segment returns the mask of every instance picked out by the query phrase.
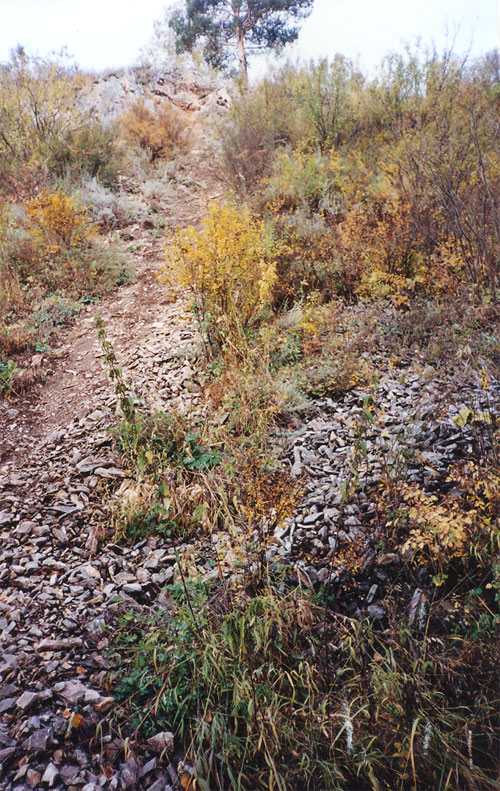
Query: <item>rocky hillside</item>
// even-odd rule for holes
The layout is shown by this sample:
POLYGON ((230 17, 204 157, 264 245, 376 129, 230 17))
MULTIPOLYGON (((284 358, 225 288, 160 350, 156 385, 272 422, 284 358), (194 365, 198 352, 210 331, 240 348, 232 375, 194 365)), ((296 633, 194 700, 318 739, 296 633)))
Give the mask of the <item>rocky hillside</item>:
MULTIPOLYGON (((481 184, 496 172, 491 92, 463 73, 436 88, 431 80, 390 118, 385 85, 359 85, 344 63, 290 70, 235 100, 225 86, 190 72, 139 69, 96 77, 80 110, 103 123, 87 132, 102 158, 96 171, 82 171, 56 147, 45 152, 53 170, 40 170, 35 145, 28 173, 13 160, 4 182, 0 259, 10 289, 1 303, 0 435, 0 791, 194 790, 369 791, 422 788, 495 789, 498 783, 498 727, 500 334, 489 210, 483 203, 480 246, 461 244, 452 212, 443 212, 446 152, 435 159, 436 119, 464 132, 469 104, 476 96, 486 126, 476 129, 465 167, 480 149, 489 153, 459 198, 470 219, 481 184), (338 84, 344 85, 344 114, 332 123, 322 102, 338 84), (53 211, 73 230, 63 238, 54 232, 53 211), (444 90, 458 92, 452 104, 443 101, 444 90)), ((80 157, 87 148, 76 127, 66 131, 80 157)))

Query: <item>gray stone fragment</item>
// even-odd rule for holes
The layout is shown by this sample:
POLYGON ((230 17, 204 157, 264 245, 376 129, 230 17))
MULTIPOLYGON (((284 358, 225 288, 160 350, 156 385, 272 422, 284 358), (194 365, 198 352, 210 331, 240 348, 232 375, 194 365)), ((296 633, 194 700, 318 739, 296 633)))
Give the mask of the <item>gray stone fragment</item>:
POLYGON ((47 747, 53 743, 53 732, 52 727, 46 727, 36 731, 23 742, 22 746, 25 751, 32 753, 37 753, 46 751, 47 747))
POLYGON ((19 523, 14 532, 17 535, 23 536, 27 536, 32 530, 32 529, 37 527, 37 523, 32 521, 24 520, 19 523))
POLYGON ((16 706, 24 712, 27 712, 34 704, 38 699, 38 694, 29 691, 25 691, 16 702, 16 706))
POLYGON ((159 733, 148 739, 148 742, 151 746, 156 752, 161 752, 166 749, 169 752, 173 751, 174 739, 173 733, 166 731, 159 733))
POLYGON ((374 599, 378 589, 378 585, 377 584, 373 584, 370 588, 366 598, 367 604, 371 604, 372 603, 374 599))
POLYGON ((5 698, 4 700, 0 701, 0 714, 1 714, 14 708, 16 704, 17 700, 17 698, 5 698))
POLYGON ((91 620, 85 625, 85 629, 89 634, 92 638, 96 639, 101 636, 105 628, 105 621, 102 615, 91 620))
POLYGON ((3 684, 0 688, 0 701, 6 698, 14 696, 18 691, 18 687, 13 684, 3 684))
POLYGON ((131 759, 128 761, 120 765, 120 776, 121 788, 125 791, 128 789, 137 789, 137 765, 135 759, 131 759))
POLYGON ((56 765, 51 762, 47 766, 43 775, 40 781, 50 787, 52 787, 55 781, 59 776, 59 771, 56 765))
POLYGON ((0 769, 5 766, 10 757, 14 755, 16 751, 16 746, 6 747, 7 748, 0 749, 0 769))
POLYGON ((55 735, 60 737, 65 735, 68 730, 68 724, 67 720, 60 716, 57 715, 52 718, 52 726, 54 730, 55 735))
POLYGON ((76 777, 80 771, 80 767, 76 765, 63 765, 60 770, 60 776, 62 781, 65 785, 69 785, 76 777))
POLYGON ((368 606, 367 611, 369 616, 374 619, 379 620, 383 620, 387 614, 385 610, 382 606, 375 604, 371 604, 373 605, 368 606))
POLYGON ((156 757, 151 758, 140 770, 137 777, 141 778, 148 774, 156 768, 158 761, 156 757))
POLYGON ((324 515, 325 520, 329 522, 332 522, 339 517, 339 510, 336 508, 329 508, 325 510, 324 515))
POLYGON ((79 638, 53 639, 48 638, 44 638, 36 647, 38 651, 53 651, 70 650, 70 649, 83 647, 83 640, 79 638))
POLYGON ((298 447, 293 447, 294 459, 294 463, 291 472, 294 477, 299 477, 303 472, 303 466, 301 460, 301 456, 300 451, 298 447))
POLYGON ((152 575, 152 581, 159 585, 165 584, 171 581, 175 577, 175 572, 173 567, 169 567, 158 573, 152 575))
POLYGON ((317 522, 321 515, 318 511, 317 513, 311 513, 307 515, 307 516, 303 518, 303 524, 305 525, 309 525, 313 524, 317 522))
POLYGON ((412 596, 410 604, 409 613, 409 617, 408 621, 410 626, 414 624, 419 607, 423 592, 420 588, 416 588, 412 596))
POLYGON ((315 464, 318 460, 316 454, 306 448, 301 448, 301 460, 307 464, 315 464))
POLYGON ((90 690, 80 681, 75 679, 64 682, 61 689, 59 684, 54 687, 57 692, 66 700, 70 703, 76 704, 84 698, 90 690))
MULTIPOLYGON (((167 766, 167 770, 171 780, 173 786, 177 786, 179 781, 179 777, 178 772, 172 763, 170 762, 167 766)), ((178 769, 180 772, 181 762, 178 766, 178 769)))
POLYGON ((123 591, 131 595, 142 593, 142 588, 141 584, 140 584, 136 582, 132 583, 126 583, 123 587, 123 591))
POLYGON ((14 782, 21 780, 25 778, 28 770, 28 766, 24 765, 19 768, 14 777, 14 782))
POLYGON ((94 470, 94 474, 100 477, 106 478, 110 479, 120 477, 125 477, 124 471, 116 467, 104 468, 99 467, 94 470))

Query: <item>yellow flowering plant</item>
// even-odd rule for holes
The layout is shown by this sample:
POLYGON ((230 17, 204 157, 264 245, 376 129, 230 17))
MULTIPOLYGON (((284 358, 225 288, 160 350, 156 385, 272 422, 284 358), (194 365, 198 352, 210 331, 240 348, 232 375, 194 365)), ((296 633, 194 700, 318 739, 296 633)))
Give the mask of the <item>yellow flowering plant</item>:
POLYGON ((227 342, 238 345, 244 337, 245 331, 260 320, 271 303, 272 292, 276 279, 276 267, 272 257, 272 238, 264 222, 253 218, 248 207, 238 208, 234 205, 213 203, 203 220, 201 231, 191 226, 177 231, 170 237, 166 251, 167 265, 163 267, 159 277, 162 282, 188 290, 194 297, 193 308, 197 314, 212 351, 220 348, 227 342))
POLYGON ((40 242, 46 255, 56 255, 65 249, 77 248, 88 244, 95 235, 95 230, 91 223, 86 210, 78 206, 75 200, 58 189, 54 192, 44 191, 25 203, 24 207, 32 235, 40 242))

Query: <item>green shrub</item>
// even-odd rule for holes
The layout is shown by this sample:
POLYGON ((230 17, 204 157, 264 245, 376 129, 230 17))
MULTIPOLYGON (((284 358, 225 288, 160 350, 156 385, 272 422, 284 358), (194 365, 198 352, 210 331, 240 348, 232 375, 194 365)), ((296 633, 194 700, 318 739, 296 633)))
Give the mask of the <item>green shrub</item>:
POLYGON ((11 381, 14 377, 16 372, 16 368, 14 362, 11 360, 6 360, 0 359, 0 393, 11 389, 11 381))
POLYGON ((287 69, 283 76, 289 83, 299 110, 303 116, 303 125, 308 142, 324 151, 330 148, 352 143, 359 136, 362 116, 364 77, 349 59, 337 53, 332 60, 322 59, 317 62, 312 61, 300 69, 287 69))
POLYGON ((271 174, 264 182, 260 198, 262 206, 269 205, 276 211, 295 213, 301 212, 305 217, 312 217, 333 219, 339 214, 342 208, 341 187, 334 161, 315 152, 287 149, 277 152, 271 174))
POLYGON ((263 178, 271 173, 275 153, 280 147, 297 142, 296 114, 293 102, 287 93, 284 82, 264 81, 254 92, 243 95, 235 104, 221 131, 222 139, 222 154, 221 163, 227 182, 232 189, 241 194, 252 194, 263 178))
POLYGON ((72 184, 77 184, 86 179, 95 179, 106 188, 116 186, 118 177, 123 167, 122 160, 122 154, 117 145, 117 130, 113 128, 105 128, 88 120, 85 124, 79 128, 67 132, 64 137, 60 136, 51 139, 47 149, 46 160, 46 165, 49 175, 57 179, 61 179, 72 184))

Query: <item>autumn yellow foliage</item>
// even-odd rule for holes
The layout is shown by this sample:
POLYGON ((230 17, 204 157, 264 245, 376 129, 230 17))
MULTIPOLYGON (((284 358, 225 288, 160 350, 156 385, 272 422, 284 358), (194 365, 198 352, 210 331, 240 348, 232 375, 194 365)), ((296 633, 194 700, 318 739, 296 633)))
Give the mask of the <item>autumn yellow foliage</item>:
POLYGON ((75 248, 90 241, 94 235, 94 231, 86 210, 77 205, 74 199, 66 195, 61 190, 54 192, 44 191, 34 198, 26 202, 24 208, 32 234, 41 244, 46 255, 58 254, 62 249, 75 248))
POLYGON ((169 157, 174 155, 176 151, 186 149, 188 140, 187 126, 179 111, 169 106, 156 105, 152 108, 146 105, 144 101, 139 101, 122 117, 121 123, 124 134, 127 140, 150 152, 151 158, 169 157))
POLYGON ((176 232, 171 236, 166 251, 167 265, 163 268, 160 279, 171 286, 176 283, 194 295, 195 309, 207 334, 209 343, 220 347, 226 340, 235 342, 242 339, 245 330, 258 321, 270 304, 276 277, 276 271, 270 237, 263 222, 253 218, 248 208, 238 208, 232 205, 213 203, 204 218, 200 232, 191 226, 176 232))
POLYGON ((409 537, 403 547, 403 551, 412 551, 423 561, 430 560, 440 568, 452 558, 463 558, 484 544, 497 526, 500 503, 500 479, 497 471, 493 468, 471 462, 461 467, 453 469, 448 481, 456 484, 452 495, 443 498, 423 492, 418 486, 404 486, 403 491, 403 499, 406 504, 411 527, 409 537))
POLYGON ((446 553, 446 558, 463 556, 467 548, 471 530, 475 519, 475 511, 464 513, 456 502, 439 502, 439 498, 434 495, 428 495, 417 487, 408 487, 404 493, 404 498, 409 506, 409 517, 413 526, 409 538, 403 547, 404 551, 411 550, 420 554, 424 557, 428 554, 434 560, 439 560, 442 554, 446 553))

